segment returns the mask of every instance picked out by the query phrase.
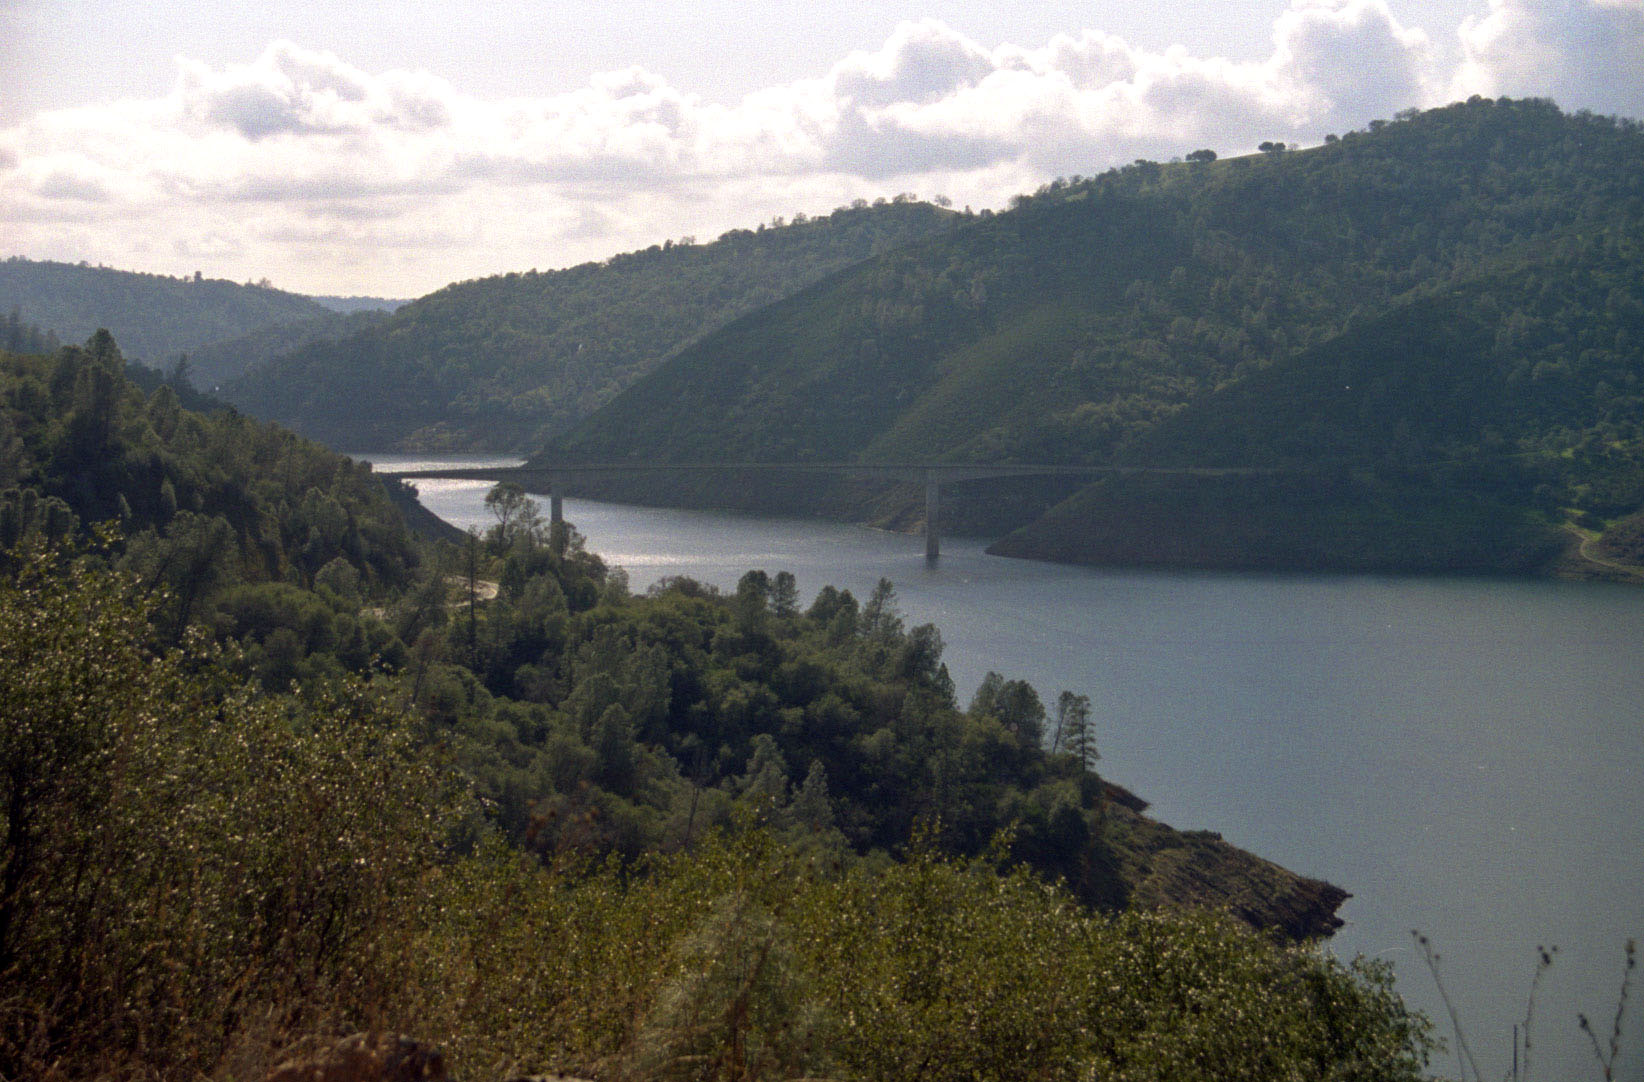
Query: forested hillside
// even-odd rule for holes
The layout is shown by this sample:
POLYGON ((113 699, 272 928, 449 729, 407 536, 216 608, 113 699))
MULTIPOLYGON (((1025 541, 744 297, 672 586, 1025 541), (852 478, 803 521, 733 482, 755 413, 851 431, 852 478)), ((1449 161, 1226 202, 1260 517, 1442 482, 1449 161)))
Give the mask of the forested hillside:
POLYGON ((1131 477, 1093 486, 997 544, 994 551, 1080 561, 1304 568, 1532 571, 1550 565, 1577 535, 1618 523, 1644 503, 1644 368, 1637 343, 1644 340, 1644 248, 1623 238, 1595 238, 1425 292, 1325 343, 1194 402, 1136 439, 1123 453, 1128 460, 1166 465, 1250 465, 1290 471, 1266 479, 1131 477))
MULTIPOLYGON (((1132 814, 1142 806, 1127 796, 1106 821, 1126 824, 1118 850, 1099 840, 1104 789, 1093 773, 1095 734, 1077 701, 1060 702, 1054 731, 1033 688, 996 678, 963 713, 942 664, 938 630, 902 626, 888 585, 863 602, 829 587, 803 612, 788 575, 752 571, 734 599, 685 581, 665 585, 652 599, 628 599, 624 579, 568 535, 553 536, 520 492, 498 492, 498 526, 472 551, 415 542, 371 471, 282 430, 226 410, 209 417, 185 410, 167 384, 145 394, 124 379, 115 342, 102 333, 51 358, 6 357, 0 381, 0 546, 81 539, 94 522, 119 525, 116 565, 165 595, 151 614, 165 641, 177 643, 196 625, 234 644, 236 665, 272 692, 297 679, 344 673, 402 675, 411 704, 461 748, 499 821, 514 840, 635 856, 728 820, 742 795, 757 791, 785 809, 809 779, 809 811, 857 852, 903 845, 917 819, 939 821, 944 848, 973 855, 1013 821, 1022 858, 1067 880, 1086 899, 1114 902, 1137 890, 1168 898, 1168 881, 1151 882, 1147 852, 1158 839, 1132 814), (499 584, 493 599, 461 609, 469 577, 480 573, 499 584), (1046 755, 1045 743, 1078 749, 1075 757, 1046 755)), ((1264 901, 1230 886, 1227 899, 1257 920, 1306 934, 1331 927, 1330 888, 1287 885, 1281 871, 1246 871, 1276 888, 1264 901)), ((1198 858, 1216 864, 1234 851, 1200 844, 1198 858)))
POLYGON ((863 259, 947 228, 957 216, 926 204, 900 201, 757 230, 734 230, 713 243, 660 246, 560 271, 508 275, 452 285, 402 308, 386 323, 333 342, 316 342, 260 366, 226 390, 235 404, 337 447, 379 449, 513 450, 532 447, 590 413, 680 348, 726 323, 863 259))
POLYGON ((49 357, 0 354, 0 758, 0 1073, 13 1077, 257 1075, 294 1038, 346 1025, 397 1025, 447 1045, 467 1067, 647 1071, 646 1064, 716 1046, 841 1078, 975 1078, 1149 1076, 1212 1054, 1238 1079, 1372 1059, 1383 1078, 1413 1078, 1426 1047, 1425 1028, 1392 996, 1386 967, 1337 964, 1250 930, 1303 939, 1332 931, 1344 893, 1246 854, 1208 833, 1176 833, 1094 772, 1103 725, 1080 695, 1045 703, 1027 684, 992 674, 963 708, 942 664, 940 632, 903 626, 888 582, 862 601, 828 586, 804 606, 789 574, 751 570, 729 597, 687 580, 663 581, 645 598, 513 488, 494 490, 495 527, 459 546, 413 539, 369 468, 236 412, 191 413, 165 383, 145 393, 124 378, 118 346, 105 332, 49 357), (726 1016, 691 1023, 679 1006, 721 995, 726 957, 746 949, 762 960, 732 982, 726 1016), (1200 1005, 1190 1035, 1170 1005, 1186 995, 1200 1005), (1046 988, 1068 992, 1047 1014, 1046 988))
POLYGON ((183 278, 13 257, 0 263, 0 311, 18 310, 22 318, 68 342, 83 341, 99 329, 110 329, 127 353, 156 367, 168 366, 178 355, 271 325, 327 316, 331 310, 309 298, 264 286, 242 285, 219 279, 183 278))
POLYGON ((219 391, 255 367, 303 348, 330 343, 381 325, 389 319, 390 313, 381 309, 361 308, 353 312, 327 311, 322 314, 260 327, 238 336, 206 344, 188 353, 190 378, 204 387, 219 391))
MULTIPOLYGON (((1064 508, 1007 545, 1015 554, 1144 563, 1171 541, 1169 563, 1271 566, 1260 538, 1291 534, 1283 565, 1522 570, 1544 566, 1559 549, 1547 527, 1600 527, 1639 505, 1639 448, 1644 447, 1644 341, 1640 339, 1644 134, 1635 122, 1564 113, 1545 101, 1475 100, 1335 137, 1315 149, 1205 162, 1145 163, 1052 185, 1010 211, 901 249, 737 322, 674 359, 554 444, 545 457, 592 460, 937 460, 1307 467, 1287 482, 1292 498, 1274 500, 1270 483, 1226 482, 1217 488, 1222 512, 1156 516, 1155 527, 1098 544, 1081 541, 1095 515, 1064 508), (1368 470, 1388 520, 1443 518, 1452 497, 1476 511, 1477 532, 1383 534, 1379 515, 1337 527, 1294 521, 1298 504, 1359 502, 1368 470), (1213 531, 1232 518, 1252 520, 1246 537, 1199 544, 1164 532, 1213 531), (1468 459, 1440 476, 1422 468, 1431 459, 1468 459), (1339 537, 1368 530, 1348 557, 1335 548, 1339 537)), ((803 506, 745 488, 607 483, 601 491, 724 505, 896 515, 914 496, 863 492, 859 485, 806 495, 803 506)), ((1030 523, 1069 493, 1053 484, 1008 499, 955 501, 961 524, 994 531, 1030 523)))

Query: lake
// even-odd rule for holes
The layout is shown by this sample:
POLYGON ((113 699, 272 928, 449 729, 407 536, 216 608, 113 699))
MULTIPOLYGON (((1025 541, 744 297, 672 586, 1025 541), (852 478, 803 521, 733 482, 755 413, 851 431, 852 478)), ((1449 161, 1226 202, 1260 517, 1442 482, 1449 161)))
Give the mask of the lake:
MULTIPOLYGON (((1459 1074, 1448 1017, 1408 933, 1418 927, 1438 945, 1443 979, 1485 1077, 1504 1078, 1512 1063, 1512 1025, 1523 1017, 1538 944, 1560 947, 1538 997, 1533 1035, 1534 1077, 1552 1080, 1602 1077, 1575 1015, 1585 1012, 1606 1042, 1614 1018, 1626 939, 1644 937, 1644 590, 1605 584, 1454 578, 1187 573, 1090 569, 988 557, 980 540, 945 538, 940 562, 926 567, 921 538, 814 520, 774 520, 565 500, 566 516, 609 563, 626 568, 637 593, 662 576, 683 574, 728 590, 748 568, 794 572, 805 602, 826 582, 866 596, 882 575, 894 582, 905 621, 937 624, 963 702, 989 669, 1031 681, 1048 702, 1064 689, 1091 696, 1103 774, 1152 801, 1152 812, 1175 827, 1205 829, 1297 871, 1336 882, 1353 893, 1331 951, 1392 959, 1404 997, 1433 1018, 1453 1048, 1434 1069, 1459 1074)), ((421 481, 417 485, 428 508, 458 526, 488 525, 482 482, 421 481)), ((1644 989, 1633 990, 1616 1078, 1644 1079, 1644 989)), ((385 469, 445 465, 514 464, 514 460, 363 455, 385 469)))

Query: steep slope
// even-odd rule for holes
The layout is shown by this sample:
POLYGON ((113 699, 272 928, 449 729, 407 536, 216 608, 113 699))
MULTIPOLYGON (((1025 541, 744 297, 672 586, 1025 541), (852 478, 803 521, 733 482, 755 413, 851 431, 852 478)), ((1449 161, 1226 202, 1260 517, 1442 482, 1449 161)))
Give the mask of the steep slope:
MULTIPOLYGON (((1242 387, 1255 400, 1294 394, 1300 405, 1223 456, 1284 436, 1291 461, 1363 446, 1363 434, 1399 441, 1407 463, 1423 446, 1565 453, 1588 437, 1634 454, 1640 442, 1633 388, 1641 343, 1630 322, 1644 234, 1644 133, 1635 122, 1562 114, 1548 102, 1478 100, 1371 126, 1313 150, 1212 163, 1139 164, 1094 179, 1053 185, 1010 211, 878 259, 751 316, 687 350, 543 452, 549 459, 904 460, 1199 463, 1197 436, 1159 425, 1206 397, 1242 387), (1443 392, 1471 407, 1491 403, 1489 416, 1456 415, 1414 371, 1346 415, 1318 414, 1320 388, 1304 389, 1328 344, 1357 356, 1365 395, 1388 382, 1374 371, 1384 356, 1436 355, 1482 336, 1492 348, 1463 365, 1464 381, 1520 381, 1481 400, 1471 384, 1443 392), (1449 295, 1420 327, 1405 327, 1418 297, 1449 295), (1468 320, 1469 335, 1444 336, 1449 305, 1468 320), (1560 376, 1589 362, 1597 349, 1608 357, 1572 384, 1560 376), (1376 339, 1406 329, 1410 340, 1376 339)), ((606 494, 773 509, 769 493, 671 482, 667 493, 641 482, 609 482, 606 494)), ((1583 503, 1595 479, 1567 471, 1561 491, 1533 497, 1519 479, 1495 496, 1524 511, 1530 501, 1616 515, 1637 493, 1583 503)), ((826 510, 905 519, 911 499, 840 485, 819 499, 826 510)), ((1025 523, 1069 493, 1051 484, 1027 499, 1018 485, 1010 523, 979 515, 999 501, 973 499, 960 524, 984 530, 1025 523)), ((1039 534, 1034 552, 1073 558, 1083 550, 1039 534)), ((1363 465, 1385 460, 1385 449, 1354 454, 1363 465)))
POLYGON ((1337 338, 1199 400, 1138 438, 1121 457, 1150 464, 1251 465, 1289 471, 1261 481, 1165 477, 1115 479, 1092 487, 996 545, 995 552, 1099 562, 1374 569, 1526 571, 1545 565, 1565 547, 1569 535, 1554 527, 1570 516, 1590 525, 1616 519, 1644 503, 1644 297, 1638 238, 1612 236, 1568 244, 1561 252, 1422 295, 1337 338))
POLYGON ((261 327, 244 334, 203 345, 188 353, 191 380, 202 386, 215 389, 232 382, 254 367, 303 348, 331 343, 385 323, 389 318, 389 312, 363 307, 351 312, 328 310, 319 315, 261 327))
POLYGON ((238 284, 218 279, 180 278, 13 257, 0 263, 0 311, 19 310, 24 319, 54 333, 63 341, 82 341, 100 328, 111 330, 128 355, 156 365, 167 364, 177 356, 213 342, 233 338, 270 325, 326 316, 330 310, 310 298, 266 287, 238 284))
POLYGON ((313 343, 258 368, 226 390, 237 405, 339 447, 509 449, 530 446, 584 417, 681 347, 738 317, 853 263, 947 228, 957 216, 926 204, 895 203, 840 211, 780 228, 732 231, 710 245, 672 244, 559 271, 509 275, 453 285, 400 309, 387 323, 336 342, 313 343))
POLYGON ((1201 832, 1180 833, 1144 815, 1145 801, 1096 777, 1084 755, 1045 750, 1046 710, 1030 686, 996 677, 961 711, 934 626, 906 628, 887 581, 864 604, 830 586, 802 613, 791 582, 750 571, 734 595, 721 596, 684 579, 653 595, 634 598, 598 557, 530 520, 497 527, 465 551, 416 544, 401 517, 405 486, 383 485, 368 466, 236 412, 193 413, 168 384, 147 391, 122 376, 123 356, 104 332, 50 356, 0 355, 0 566, 0 584, 53 544, 92 543, 95 524, 119 525, 96 541, 100 566, 129 575, 161 642, 202 646, 213 638, 232 648, 212 657, 278 695, 301 683, 314 695, 344 673, 370 674, 384 702, 399 701, 487 803, 486 822, 538 853, 673 852, 748 813, 846 861, 850 852, 900 853, 921 835, 952 855, 981 856, 999 839, 1012 855, 1094 905, 1208 906, 1301 940, 1334 932, 1344 891, 1294 874, 1201 832), (446 584, 469 564, 498 585, 495 595, 452 620, 446 584))

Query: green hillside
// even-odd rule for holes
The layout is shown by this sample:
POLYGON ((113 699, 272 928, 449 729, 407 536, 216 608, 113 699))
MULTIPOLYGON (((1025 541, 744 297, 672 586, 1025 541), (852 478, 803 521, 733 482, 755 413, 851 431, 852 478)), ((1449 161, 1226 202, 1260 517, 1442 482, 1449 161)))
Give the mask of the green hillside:
POLYGON ((296 320, 263 326, 231 338, 210 342, 188 353, 191 379, 202 386, 219 389, 242 376, 250 369, 303 348, 332 342, 383 324, 390 318, 387 312, 368 307, 351 312, 330 311, 296 320))
POLYGON ((990 673, 966 706, 957 700, 934 626, 906 627, 888 581, 861 600, 829 585, 803 608, 791 574, 748 571, 732 594, 675 578, 643 595, 514 489, 494 492, 497 525, 457 546, 411 537, 371 468, 237 412, 193 413, 168 383, 140 390, 110 335, 47 356, 0 352, 0 761, 0 964, 7 1023, 0 1027, 0 1077, 253 1078, 315 1037, 369 1027, 444 1044, 464 1077, 507 1077, 524 1068, 649 1079, 658 1049, 731 1048, 722 1077, 751 1078, 737 1049, 780 1047, 785 1078, 1182 1078, 1210 1060, 1228 1080, 1352 1074, 1413 1081, 1428 1052, 1427 1021, 1403 1008, 1384 963, 1338 963, 1307 943, 1340 927, 1341 888, 1292 874, 1205 831, 1177 832, 1146 816, 1146 803, 1096 774, 1101 725, 1084 695, 1045 701, 1027 684, 990 673))
POLYGON ((842 268, 948 227, 957 216, 924 203, 899 202, 848 209, 778 228, 730 231, 714 243, 660 246, 556 272, 513 274, 452 285, 400 309, 388 322, 334 342, 316 342, 262 365, 226 390, 235 404, 335 446, 357 448, 514 449, 533 446, 590 413, 680 348, 718 327, 842 268))
POLYGON ((0 312, 19 311, 22 318, 65 341, 83 341, 99 329, 110 329, 128 354, 156 366, 168 365, 176 356, 221 340, 236 338, 263 327, 325 316, 331 311, 310 298, 262 286, 237 284, 219 279, 183 278, 13 257, 0 262, 0 312))
POLYGON ((1531 571, 1548 565, 1571 540, 1559 524, 1602 525, 1644 505, 1644 373, 1637 344, 1644 340, 1644 282, 1636 243, 1612 237, 1569 246, 1538 260, 1419 296, 1329 342, 1201 398, 1133 441, 1122 457, 1147 464, 1270 466, 1291 472, 1263 480, 1128 478, 1093 486, 996 545, 996 552, 1092 562, 1255 567, 1531 571))
MULTIPOLYGON (((1361 544, 1375 553, 1339 559, 1327 548, 1289 566, 1485 567, 1522 570, 1548 557, 1546 526, 1571 509, 1596 526, 1637 506, 1644 344, 1637 321, 1644 218, 1644 134, 1635 122, 1561 113, 1548 102, 1475 100, 1350 133, 1311 150, 1208 163, 1138 164, 1091 179, 1055 183, 1008 211, 889 254, 738 322, 675 358, 544 451, 551 458, 720 460, 828 459, 1315 466, 1328 458, 1339 470, 1408 468, 1431 458, 1533 456, 1466 485, 1493 530, 1499 513, 1529 532, 1497 551, 1474 541, 1407 563, 1418 543, 1361 544)), ((663 493, 637 481, 605 484, 607 495, 907 519, 915 493, 866 493, 858 485, 788 497, 707 484, 663 493)), ((1012 485, 1010 499, 956 500, 959 525, 982 531, 1026 525, 1069 494, 1065 487, 1012 485)), ((1335 537, 1381 532, 1405 507, 1445 518, 1446 499, 1429 488, 1460 483, 1457 471, 1378 478, 1376 492, 1399 490, 1387 518, 1341 519, 1335 537)), ((1061 510, 1003 547, 1017 554, 1107 561, 1118 550, 1080 541, 1089 517, 1061 510)), ((1281 508, 1330 502, 1291 477, 1292 500, 1275 500, 1254 481, 1225 481, 1211 488, 1248 491, 1229 505, 1268 509, 1271 529, 1288 530, 1281 508)), ((1231 551, 1207 558, 1185 541, 1168 562, 1265 563, 1231 551)))

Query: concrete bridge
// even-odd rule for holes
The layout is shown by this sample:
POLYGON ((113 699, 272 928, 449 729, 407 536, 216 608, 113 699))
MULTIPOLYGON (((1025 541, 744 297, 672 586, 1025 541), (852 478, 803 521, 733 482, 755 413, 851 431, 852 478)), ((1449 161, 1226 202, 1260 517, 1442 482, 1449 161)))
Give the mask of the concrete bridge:
POLYGON ((563 494, 574 481, 623 474, 734 472, 807 473, 924 484, 926 496, 925 543, 926 559, 934 562, 940 554, 940 488, 942 484, 993 478, 1053 476, 1087 477, 1152 474, 1165 475, 1223 476, 1265 474, 1283 471, 1248 467, 1193 467, 1089 466, 1050 464, 882 463, 838 462, 779 463, 759 462, 697 462, 693 463, 581 463, 543 464, 512 467, 382 471, 380 475, 410 481, 420 479, 450 479, 516 483, 527 490, 549 496, 551 524, 563 523, 563 494))

